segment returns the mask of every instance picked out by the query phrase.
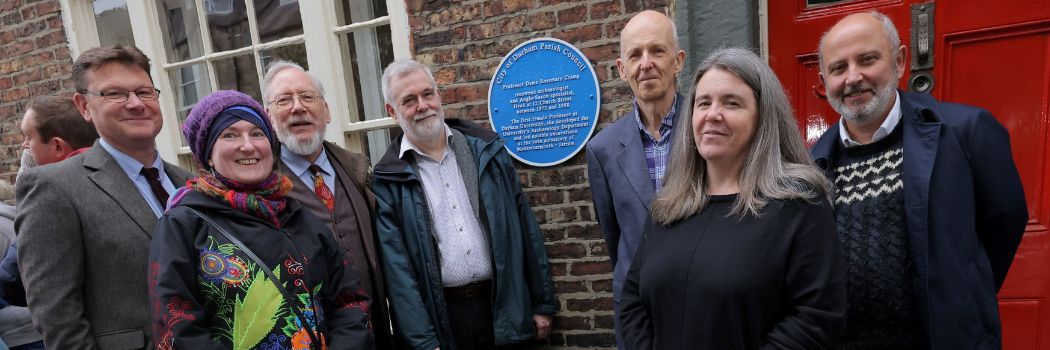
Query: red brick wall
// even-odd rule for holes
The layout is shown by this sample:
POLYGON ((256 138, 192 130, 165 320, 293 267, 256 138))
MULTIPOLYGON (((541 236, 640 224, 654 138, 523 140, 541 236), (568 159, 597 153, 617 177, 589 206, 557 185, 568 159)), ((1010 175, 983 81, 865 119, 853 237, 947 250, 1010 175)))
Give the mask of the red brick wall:
MULTIPOLYGON (((627 112, 632 107, 630 87, 619 78, 615 65, 619 52, 619 32, 630 17, 644 9, 656 9, 667 13, 668 0, 594 0, 572 1, 550 0, 462 1, 437 0, 406 0, 416 59, 432 67, 441 91, 447 116, 473 119, 487 123, 487 91, 491 77, 503 56, 523 41, 540 37, 553 37, 564 40, 579 48, 590 60, 599 80, 602 94, 601 124, 611 122, 627 112)), ((519 176, 543 231, 561 308, 555 318, 553 334, 548 342, 550 348, 600 348, 614 345, 611 282, 611 266, 601 231, 594 218, 584 156, 582 152, 563 164, 548 168, 531 167, 518 162, 519 176)))
POLYGON ((63 91, 72 92, 70 70, 72 63, 63 26, 60 3, 56 0, 0 0, 0 178, 13 182, 20 158, 22 137, 18 124, 31 97, 63 91))

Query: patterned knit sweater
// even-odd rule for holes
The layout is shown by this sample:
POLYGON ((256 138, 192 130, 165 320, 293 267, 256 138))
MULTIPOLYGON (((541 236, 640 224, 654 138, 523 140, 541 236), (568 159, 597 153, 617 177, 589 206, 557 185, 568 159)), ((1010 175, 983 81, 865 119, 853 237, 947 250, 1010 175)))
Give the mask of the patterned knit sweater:
POLYGON ((836 221, 847 268, 847 331, 841 342, 842 349, 908 349, 921 348, 925 342, 917 311, 913 290, 915 274, 909 251, 908 237, 905 228, 902 169, 903 151, 902 131, 900 125, 888 136, 872 144, 845 148, 840 145, 834 166, 836 221))

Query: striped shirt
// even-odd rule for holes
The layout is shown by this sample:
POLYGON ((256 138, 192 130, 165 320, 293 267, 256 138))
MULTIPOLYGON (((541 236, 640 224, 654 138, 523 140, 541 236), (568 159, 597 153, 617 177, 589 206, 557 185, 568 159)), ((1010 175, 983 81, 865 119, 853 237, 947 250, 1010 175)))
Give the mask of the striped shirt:
POLYGON ((674 102, 671 107, 670 111, 663 117, 660 127, 660 139, 656 140, 648 131, 641 118, 637 103, 635 101, 634 110, 636 119, 640 131, 643 148, 651 181, 656 192, 660 192, 665 174, 672 142, 671 131, 675 117, 676 119, 679 100, 679 97, 676 93, 674 102))

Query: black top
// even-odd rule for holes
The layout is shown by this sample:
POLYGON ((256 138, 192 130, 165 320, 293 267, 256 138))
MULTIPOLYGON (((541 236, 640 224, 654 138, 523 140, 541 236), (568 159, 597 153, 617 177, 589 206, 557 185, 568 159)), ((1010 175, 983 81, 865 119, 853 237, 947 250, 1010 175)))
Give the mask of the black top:
POLYGON ((736 196, 714 196, 702 211, 668 227, 648 222, 644 239, 629 271, 623 292, 621 318, 626 349, 748 349, 771 348, 796 349, 826 349, 832 347, 844 328, 843 319, 846 309, 844 269, 832 211, 823 199, 810 203, 800 200, 772 200, 760 211, 760 215, 728 216, 736 196))

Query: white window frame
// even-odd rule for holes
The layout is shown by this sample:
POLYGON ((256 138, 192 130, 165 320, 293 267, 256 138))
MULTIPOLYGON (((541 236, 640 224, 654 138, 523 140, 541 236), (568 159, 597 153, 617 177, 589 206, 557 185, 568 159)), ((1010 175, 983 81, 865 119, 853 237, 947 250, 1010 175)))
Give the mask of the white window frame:
MULTIPOLYGON (((347 33, 385 25, 390 27, 394 60, 410 58, 408 17, 404 0, 386 0, 388 15, 342 26, 338 25, 338 18, 335 1, 323 1, 303 0, 299 1, 300 13, 304 18, 302 35, 221 53, 216 56, 206 55, 172 65, 168 63, 155 1, 128 0, 127 5, 136 45, 152 61, 151 74, 157 87, 162 90, 160 101, 164 124, 157 138, 157 149, 164 159, 172 161, 190 153, 188 147, 182 147, 178 121, 175 88, 167 71, 190 64, 199 63, 245 51, 256 51, 294 43, 303 43, 306 48, 309 67, 320 79, 325 88, 332 119, 325 134, 325 139, 354 151, 363 152, 365 131, 394 128, 397 124, 390 118, 383 116, 360 116, 357 112, 352 84, 344 84, 353 77, 348 64, 349 54, 339 42, 347 33)), ((70 54, 74 59, 85 50, 100 44, 91 0, 59 0, 62 7, 63 23, 69 43, 70 54)), ((211 87, 218 87, 213 65, 208 63, 211 87)), ((372 101, 380 93, 361 94, 372 101)), ((259 67, 257 58, 257 72, 261 81, 264 67, 259 67)), ((197 8, 203 8, 203 0, 195 0, 197 8)), ((248 12, 253 14, 251 2, 247 2, 248 12)), ((254 29, 254 16, 248 15, 254 29)), ((202 36, 208 34, 202 24, 202 36)), ((381 99, 368 103, 384 103, 381 99)), ((257 31, 253 30, 251 35, 258 36, 257 31)))

